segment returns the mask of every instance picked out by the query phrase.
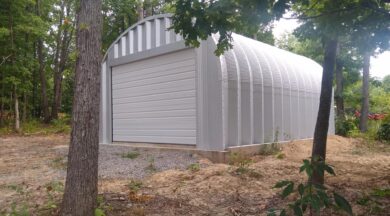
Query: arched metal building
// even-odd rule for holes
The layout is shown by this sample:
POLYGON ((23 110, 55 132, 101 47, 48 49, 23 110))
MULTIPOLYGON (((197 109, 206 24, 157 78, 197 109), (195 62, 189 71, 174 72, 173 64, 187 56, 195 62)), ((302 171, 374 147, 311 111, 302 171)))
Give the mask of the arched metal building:
MULTIPOLYGON (((162 143, 192 145, 201 150, 225 150, 231 147, 312 138, 318 109, 322 71, 322 67, 309 59, 233 33, 234 47, 219 58, 214 55, 217 36, 210 37, 207 41, 203 41, 199 48, 190 48, 185 46, 182 38, 171 30, 166 30, 171 24, 170 15, 159 15, 147 18, 129 28, 110 46, 102 65, 100 143, 123 142, 162 143)), ((334 133, 334 116, 332 108, 329 133, 334 133)))

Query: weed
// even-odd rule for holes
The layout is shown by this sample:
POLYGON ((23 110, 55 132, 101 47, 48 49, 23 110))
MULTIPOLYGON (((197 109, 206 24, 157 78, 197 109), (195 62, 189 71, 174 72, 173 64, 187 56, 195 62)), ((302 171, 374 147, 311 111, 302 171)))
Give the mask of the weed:
POLYGON ((377 196, 378 197, 383 198, 387 197, 390 198, 390 188, 387 188, 383 189, 374 189, 372 193, 373 196, 377 196))
POLYGON ((281 150, 278 146, 278 144, 276 143, 272 143, 270 144, 263 144, 257 153, 257 155, 263 155, 265 156, 278 154, 281 150))
POLYGON ((280 152, 276 154, 276 158, 279 159, 284 159, 286 155, 284 153, 280 152))
POLYGON ((200 164, 198 163, 192 163, 194 164, 190 164, 187 168, 189 170, 193 172, 196 172, 200 170, 200 164))
POLYGON ((127 186, 129 189, 130 190, 133 192, 137 192, 142 188, 143 184, 141 181, 135 180, 131 180, 129 184, 127 184, 127 186))
POLYGON ((19 194, 23 195, 25 191, 24 190, 23 186, 14 184, 10 184, 12 185, 8 185, 7 188, 15 191, 19 194))
POLYGON ((55 169, 65 170, 67 167, 67 162, 65 158, 61 157, 57 157, 55 158, 51 161, 50 166, 55 169))
POLYGON ((365 214, 367 215, 378 214, 382 214, 385 210, 385 206, 382 202, 382 200, 387 200, 390 196, 390 188, 385 188, 387 189, 373 189, 371 193, 363 195, 363 196, 356 201, 357 204, 366 207, 366 211, 365 214))
POLYGON ((245 174, 249 172, 249 166, 252 162, 252 160, 246 155, 240 152, 230 152, 228 159, 230 165, 237 166, 237 168, 235 171, 236 174, 240 175, 245 174))
POLYGON ((135 159, 141 154, 137 151, 129 151, 129 152, 122 154, 122 158, 135 159))
POLYGON ((7 215, 16 216, 28 216, 30 215, 28 206, 25 204, 20 205, 22 206, 17 206, 17 204, 16 203, 12 203, 11 206, 11 210, 10 214, 7 215))
MULTIPOLYGON (((330 208, 341 209, 349 215, 353 215, 351 206, 347 200, 336 192, 334 190, 331 196, 328 194, 328 190, 325 186, 320 184, 316 184, 311 181, 308 181, 304 183, 300 183, 296 188, 294 182, 287 180, 277 182, 274 188, 283 188, 281 195, 283 199, 295 192, 298 193, 297 199, 293 202, 288 205, 292 212, 297 216, 304 215, 305 211, 309 209, 311 216, 313 213, 318 216, 322 209, 330 208)), ((303 164, 300 168, 300 172, 306 171, 305 172, 308 178, 308 179, 312 179, 313 172, 323 173, 326 172, 332 175, 335 175, 333 168, 327 164, 322 160, 317 158, 308 160, 307 159, 303 160, 303 164)), ((276 216, 278 211, 280 215, 287 215, 287 210, 283 208, 278 210, 274 209, 270 209, 268 212, 268 216, 276 216)))
POLYGON ((149 171, 150 172, 154 172, 158 169, 155 167, 155 161, 154 157, 150 157, 148 161, 149 161, 149 164, 145 169, 149 171))

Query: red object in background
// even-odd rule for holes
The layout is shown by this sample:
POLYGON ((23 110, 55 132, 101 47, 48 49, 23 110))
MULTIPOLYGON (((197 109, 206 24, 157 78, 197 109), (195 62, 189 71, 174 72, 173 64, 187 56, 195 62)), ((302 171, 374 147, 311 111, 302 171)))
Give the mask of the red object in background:
MULTIPOLYGON (((381 120, 385 118, 387 114, 383 113, 369 113, 368 118, 368 119, 373 120, 381 120)), ((361 115, 361 114, 357 109, 355 112, 355 117, 359 118, 361 115)))

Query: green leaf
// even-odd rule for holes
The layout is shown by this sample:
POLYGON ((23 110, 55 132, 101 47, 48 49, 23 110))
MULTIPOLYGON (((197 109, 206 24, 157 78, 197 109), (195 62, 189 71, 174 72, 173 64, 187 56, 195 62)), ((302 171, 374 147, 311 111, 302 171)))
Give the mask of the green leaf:
POLYGON ((303 216, 303 213, 301 207, 298 205, 294 205, 293 209, 294 213, 295 216, 303 216))
POLYGON ((319 197, 317 196, 319 195, 313 195, 311 201, 311 205, 317 214, 318 212, 319 214, 321 207, 321 202, 319 197))
POLYGON ((267 211, 267 216, 276 216, 276 210, 272 208, 267 211))
POLYGON ((303 196, 304 192, 304 186, 302 183, 298 185, 298 191, 301 196, 303 196))
POLYGON ((338 207, 346 212, 350 215, 353 215, 352 209, 348 201, 343 197, 335 192, 333 193, 335 201, 335 202, 338 207))
POLYGON ((336 175, 333 168, 330 166, 326 164, 324 166, 324 170, 330 174, 334 176, 336 175))
POLYGON ((323 202, 326 207, 329 207, 331 203, 330 204, 330 200, 328 196, 324 191, 320 190, 316 192, 318 193, 317 194, 322 202, 323 202))
POLYGON ((96 208, 94 214, 96 216, 106 216, 103 210, 98 208, 96 208))
POLYGON ((284 209, 280 212, 280 216, 286 216, 286 210, 284 209))
POLYGON ((293 191, 294 187, 294 183, 292 182, 290 182, 284 189, 282 192, 282 198, 284 198, 291 194, 293 191))
POLYGON ((285 180, 277 182, 273 188, 281 188, 287 185, 293 183, 290 181, 285 180))

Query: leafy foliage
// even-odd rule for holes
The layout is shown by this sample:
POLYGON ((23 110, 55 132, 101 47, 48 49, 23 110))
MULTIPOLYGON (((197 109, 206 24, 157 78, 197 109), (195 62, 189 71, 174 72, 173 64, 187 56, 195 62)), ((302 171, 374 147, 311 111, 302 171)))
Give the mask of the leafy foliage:
MULTIPOLYGON (((296 187, 293 181, 284 180, 276 183, 274 188, 282 189, 281 196, 283 199, 289 196, 294 193, 299 194, 296 200, 288 205, 289 209, 293 212, 294 215, 299 216, 303 215, 308 210, 318 215, 322 209, 327 208, 334 208, 342 210, 352 216, 352 209, 348 201, 336 192, 329 192, 327 187, 319 184, 315 184, 310 181, 303 183, 299 183, 296 187)), ((327 164, 321 160, 312 160, 304 159, 303 164, 300 168, 300 172, 305 172, 308 178, 311 179, 314 172, 322 173, 327 172, 328 174, 335 175, 333 167, 327 164)), ((269 216, 277 215, 278 212, 280 216, 287 215, 288 210, 284 209, 271 209, 267 212, 269 216)))
POLYGON ((215 54, 220 55, 225 51, 232 48, 232 37, 231 35, 233 31, 246 33, 252 35, 257 34, 260 25, 264 28, 273 20, 281 17, 289 6, 286 0, 281 0, 277 1, 273 0, 260 1, 246 0, 203 1, 196 1, 178 0, 175 4, 175 13, 173 17, 173 27, 176 33, 181 33, 187 45, 198 47, 200 44, 199 40, 205 40, 214 33, 218 33, 219 37, 217 47, 215 54))

